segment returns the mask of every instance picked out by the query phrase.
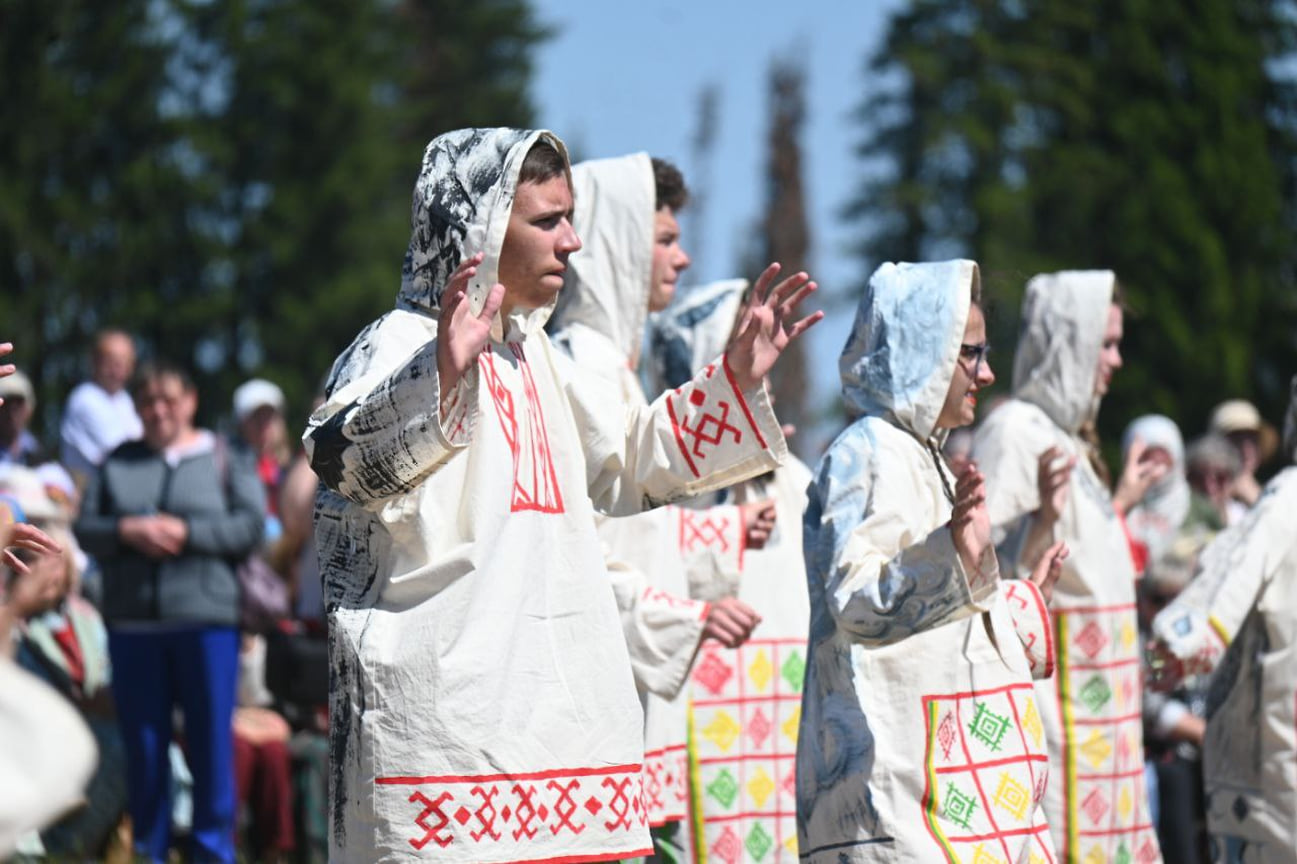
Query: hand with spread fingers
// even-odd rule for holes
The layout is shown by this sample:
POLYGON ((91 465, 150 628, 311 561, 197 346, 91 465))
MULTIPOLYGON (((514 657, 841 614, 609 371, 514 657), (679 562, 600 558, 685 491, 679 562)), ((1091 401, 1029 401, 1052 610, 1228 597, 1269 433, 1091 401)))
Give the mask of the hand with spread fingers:
POLYGON ((1060 460, 1063 454, 1059 447, 1051 446, 1038 457, 1037 472, 1037 484, 1040 503, 1038 514, 1039 520, 1050 528, 1057 523, 1060 518, 1068 497, 1072 473, 1077 461, 1075 456, 1060 460))
POLYGON ((787 345, 823 318, 823 310, 794 321, 797 306, 818 287, 805 272, 799 272, 771 287, 780 270, 779 263, 771 263, 759 277, 741 312, 735 333, 725 352, 726 362, 740 389, 746 391, 756 387, 773 367, 787 345))
POLYGON ((2 555, 4 564, 18 574, 24 574, 31 571, 18 552, 22 552, 31 555, 61 555, 62 551, 58 544, 41 530, 28 523, 17 523, 6 526, 9 532, 2 555))
POLYGON ((975 463, 970 463, 957 480, 954 506, 949 524, 954 544, 966 571, 970 577, 983 575, 982 564, 983 558, 991 548, 991 526, 986 500, 985 478, 975 463))
POLYGON ((1162 447, 1149 447, 1143 439, 1136 437, 1128 448, 1122 472, 1117 485, 1117 489, 1113 496, 1113 504, 1122 514, 1127 513, 1145 497, 1151 487, 1165 477, 1172 465, 1170 454, 1162 447))
POLYGON ((445 401, 463 375, 469 371, 490 339, 492 322, 504 299, 505 287, 499 283, 493 285, 479 314, 473 314, 467 295, 468 283, 485 257, 481 252, 461 262, 452 275, 442 295, 438 323, 437 362, 441 401, 445 401))

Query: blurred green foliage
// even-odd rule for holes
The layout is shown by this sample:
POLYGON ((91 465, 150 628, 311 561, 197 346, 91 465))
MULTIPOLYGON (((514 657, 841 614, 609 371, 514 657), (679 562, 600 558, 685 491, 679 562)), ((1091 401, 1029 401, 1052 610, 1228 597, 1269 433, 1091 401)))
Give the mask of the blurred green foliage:
POLYGON ((1126 423, 1140 413, 1163 412, 1180 422, 1187 438, 1202 432, 1211 406, 1228 396, 1252 399, 1273 422, 1283 416, 1289 379, 1297 370, 1297 245, 1293 244, 1297 198, 1297 103, 1293 80, 1297 3, 1259 0, 1094 0, 916 0, 894 15, 884 44, 867 67, 867 93, 858 116, 865 135, 859 151, 867 180, 849 211, 868 235, 859 248, 870 269, 882 261, 972 257, 982 265, 1002 392, 1008 392, 1022 288, 1033 273, 1066 269, 1110 268, 1116 271, 1130 308, 1123 348, 1126 361, 1099 419, 1105 441, 1114 443, 1126 423))
POLYGON ((548 35, 522 0, 118 0, 6 0, 0 4, 0 64, 6 88, 0 114, 0 279, 4 300, 2 337, 16 342, 15 360, 31 374, 41 393, 47 441, 64 394, 84 373, 89 334, 109 324, 137 334, 143 352, 192 366, 203 394, 202 415, 209 423, 227 413, 229 394, 240 381, 256 373, 282 384, 294 423, 302 419, 331 361, 362 325, 392 305, 408 235, 409 197, 425 143, 441 131, 468 125, 528 125, 533 113, 528 94, 532 51, 548 35))

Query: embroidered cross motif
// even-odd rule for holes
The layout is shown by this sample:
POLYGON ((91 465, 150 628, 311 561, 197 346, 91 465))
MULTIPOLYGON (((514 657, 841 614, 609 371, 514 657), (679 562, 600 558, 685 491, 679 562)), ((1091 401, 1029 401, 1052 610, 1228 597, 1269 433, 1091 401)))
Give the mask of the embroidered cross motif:
MULTIPOLYGON (((513 812, 517 818, 519 827, 512 831, 512 835, 516 841, 524 835, 532 839, 538 830, 530 825, 536 818, 538 812, 533 802, 536 791, 534 786, 525 788, 520 784, 515 784, 511 790, 518 799, 513 812)), ((609 782, 605 778, 605 783, 609 782)))
MULTIPOLYGON (((700 460, 704 459, 709 455, 701 450, 704 444, 713 447, 720 445, 728 432, 736 445, 742 442, 742 431, 728 421, 732 405, 727 401, 717 400, 718 413, 704 413, 699 421, 691 427, 685 419, 680 420, 680 430, 694 440, 690 449, 693 456, 700 460)), ((706 400, 706 395, 703 391, 695 389, 689 394, 689 402, 696 407, 702 407, 706 400)))
POLYGON ((576 825, 570 820, 577 810, 577 803, 572 799, 572 794, 579 784, 577 780, 571 780, 564 784, 551 779, 545 788, 559 792, 559 798, 554 803, 553 812, 557 820, 550 828, 551 832, 556 836, 565 826, 574 834, 581 834, 585 829, 585 825, 576 825))
POLYGON ((680 547, 683 554, 692 554, 698 546, 707 547, 718 546, 722 552, 729 552, 730 544, 725 532, 731 527, 729 518, 721 516, 714 518, 710 515, 701 514, 686 507, 679 507, 680 529, 680 547))
POLYGON ((422 804, 425 808, 413 821, 426 832, 422 838, 413 838, 408 841, 416 850, 421 850, 431 841, 444 848, 454 840, 452 836, 441 836, 441 832, 449 824, 450 818, 442 811, 442 805, 453 797, 445 791, 434 800, 430 800, 420 792, 415 791, 407 799, 412 803, 422 804), (431 827, 426 821, 429 816, 435 814, 439 822, 431 827))
POLYGON ((474 813, 482 827, 479 831, 469 832, 474 841, 480 842, 483 836, 490 836, 492 840, 500 840, 500 833, 495 830, 494 824, 497 814, 493 803, 493 799, 499 790, 493 786, 488 792, 481 785, 472 787, 470 794, 482 799, 481 805, 474 813))
POLYGON ((611 790, 614 797, 607 803, 613 815, 613 821, 604 823, 606 829, 611 830, 618 827, 629 829, 632 827, 629 817, 631 803, 627 790, 631 782, 631 777, 619 781, 609 778, 604 778, 602 786, 611 790))

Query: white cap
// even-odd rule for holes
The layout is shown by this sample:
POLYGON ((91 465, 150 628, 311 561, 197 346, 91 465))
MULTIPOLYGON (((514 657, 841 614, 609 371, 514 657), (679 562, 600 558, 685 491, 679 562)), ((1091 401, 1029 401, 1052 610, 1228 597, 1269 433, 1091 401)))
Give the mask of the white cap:
POLYGON ((1235 399, 1221 403, 1213 410, 1209 424, 1210 430, 1219 434, 1246 431, 1260 431, 1262 424, 1261 416, 1255 406, 1245 400, 1235 399))
POLYGON ((20 371, 16 371, 10 375, 0 379, 0 398, 25 399, 29 405, 35 406, 35 395, 33 386, 29 378, 20 371))
POLYGON ((276 384, 264 379, 252 379, 237 387, 233 397, 233 408, 236 421, 241 422, 260 407, 269 406, 282 414, 285 404, 283 392, 276 384))

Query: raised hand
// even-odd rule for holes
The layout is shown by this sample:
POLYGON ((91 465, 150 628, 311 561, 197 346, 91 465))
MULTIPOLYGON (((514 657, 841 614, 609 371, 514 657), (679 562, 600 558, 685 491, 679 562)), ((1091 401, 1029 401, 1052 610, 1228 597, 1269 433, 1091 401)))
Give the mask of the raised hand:
POLYGON ((745 529, 745 544, 748 548, 757 549, 763 548, 773 531, 776 521, 776 511, 774 501, 769 499, 740 505, 745 529))
POLYGON ((985 477, 974 463, 970 463, 957 480, 954 506, 949 524, 953 542, 966 572, 974 583, 980 581, 987 576, 982 568, 983 558, 991 548, 991 533, 989 513, 986 503, 985 477))
POLYGON ((1040 504, 1038 514, 1042 523, 1051 528, 1060 518, 1069 493, 1072 471, 1078 461, 1074 455, 1059 463, 1062 452, 1059 447, 1050 447, 1038 457, 1037 484, 1040 504))
POLYGON ((437 363, 439 376, 440 398, 444 403, 462 376, 468 372, 490 340, 492 322, 503 301, 505 289, 499 282, 491 288, 480 314, 474 315, 467 300, 467 284, 475 274, 485 254, 479 253, 462 262, 452 275, 442 295, 438 325, 437 363))
POLYGON ((1161 480, 1171 468, 1171 459, 1166 450, 1160 447, 1149 448, 1141 438, 1136 437, 1132 442, 1127 452, 1121 476, 1113 499, 1114 505, 1121 513, 1126 513, 1143 499, 1151 487, 1161 480))
POLYGON ((761 618, 751 607, 734 597, 725 597, 710 605, 702 637, 714 639, 728 648, 736 648, 746 642, 754 628, 760 623, 761 618))
POLYGON ((806 273, 800 272, 771 287, 780 269, 779 263, 771 263, 760 276, 742 310, 735 332, 725 352, 726 361, 740 389, 746 391, 758 385, 773 367, 779 356, 789 343, 824 317, 822 310, 794 322, 794 314, 798 306, 817 286, 806 273))
POLYGON ((62 555, 61 547, 55 541, 42 531, 29 523, 17 523, 6 526, 9 533, 2 556, 4 564, 20 574, 29 572, 29 568, 13 550, 24 550, 35 555, 62 555))
MULTIPOLYGON (((16 365, 11 364, 0 364, 0 378, 7 377, 13 374, 16 370, 16 365)), ((0 343, 0 356, 7 355, 13 351, 13 344, 9 342, 0 343)), ((0 406, 5 401, 0 397, 0 406)))
POLYGON ((1064 541, 1060 540, 1051 545, 1045 552, 1030 574, 1030 580, 1040 591, 1047 605, 1052 599, 1052 594, 1054 586, 1062 572, 1062 565, 1071 552, 1064 541))

